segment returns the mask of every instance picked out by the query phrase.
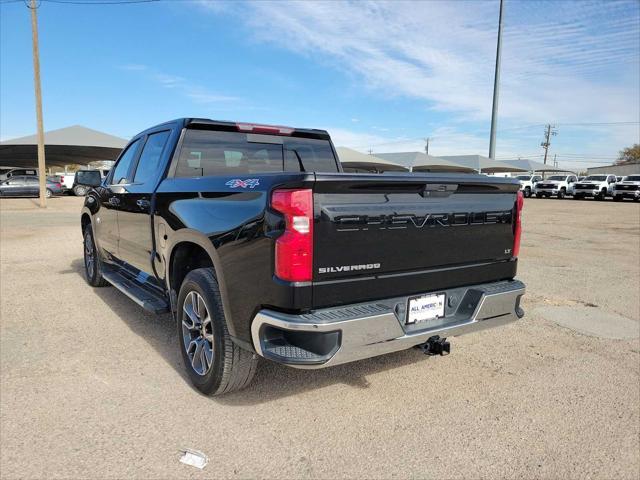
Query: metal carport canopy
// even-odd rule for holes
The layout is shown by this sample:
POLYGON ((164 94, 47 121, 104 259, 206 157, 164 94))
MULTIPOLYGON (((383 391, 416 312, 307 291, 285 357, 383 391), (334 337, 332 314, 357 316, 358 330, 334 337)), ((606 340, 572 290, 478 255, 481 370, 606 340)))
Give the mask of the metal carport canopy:
MULTIPOLYGON (((46 167, 54 166, 61 167, 74 164, 85 165, 96 161, 115 160, 122 149, 128 143, 125 139, 77 125, 49 131, 44 133, 46 167)), ((37 168, 37 134, 0 142, 0 165, 5 166, 33 168, 37 168)))
POLYGON ((575 173, 573 171, 531 160, 527 159, 516 159, 514 160, 508 160, 500 162, 504 163, 510 166, 514 166, 522 169, 526 169, 527 172, 564 172, 575 173))
POLYGON ((519 171, 524 172, 528 170, 513 165, 502 162, 499 162, 481 155, 458 155, 456 156, 442 156, 441 158, 472 168, 477 171, 481 171, 483 173, 517 172, 519 171))
POLYGON ((392 153, 379 153, 378 156, 387 160, 393 161, 411 168, 413 172, 450 172, 473 173, 474 169, 440 157, 435 157, 422 152, 394 152, 392 153))
POLYGON ((372 155, 368 155, 346 147, 337 147, 336 149, 340 161, 343 167, 367 170, 367 169, 381 171, 402 171, 407 172, 409 169, 395 162, 372 155))

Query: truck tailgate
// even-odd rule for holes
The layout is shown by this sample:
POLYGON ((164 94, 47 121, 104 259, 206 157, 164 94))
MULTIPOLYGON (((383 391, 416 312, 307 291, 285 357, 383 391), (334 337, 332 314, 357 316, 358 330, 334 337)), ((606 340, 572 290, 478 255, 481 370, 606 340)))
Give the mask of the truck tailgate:
POLYGON ((402 294, 423 292, 475 283, 511 278, 515 275, 515 260, 511 260, 514 238, 515 202, 519 184, 511 179, 462 174, 339 175, 317 174, 314 189, 314 306, 351 303, 402 294))

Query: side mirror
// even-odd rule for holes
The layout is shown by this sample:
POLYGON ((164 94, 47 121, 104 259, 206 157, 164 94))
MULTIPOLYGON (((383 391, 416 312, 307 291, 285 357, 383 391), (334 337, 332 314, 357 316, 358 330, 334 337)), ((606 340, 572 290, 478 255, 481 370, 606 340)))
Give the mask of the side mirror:
POLYGON ((98 170, 88 170, 82 171, 82 170, 75 173, 74 183, 85 186, 92 187, 96 187, 101 185, 102 181, 100 173, 98 170))

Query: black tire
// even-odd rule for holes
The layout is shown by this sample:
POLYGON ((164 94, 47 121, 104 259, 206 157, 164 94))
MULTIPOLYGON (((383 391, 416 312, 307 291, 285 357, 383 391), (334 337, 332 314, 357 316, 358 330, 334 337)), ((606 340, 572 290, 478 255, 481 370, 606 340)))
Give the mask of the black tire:
MULTIPOLYGON (((258 361, 257 355, 241 348, 232 341, 229 334, 218 283, 213 268, 199 268, 188 273, 183 282, 178 296, 176 321, 178 342, 184 364, 191 381, 196 388, 206 395, 219 395, 242 389, 250 383, 255 373, 258 361), (185 301, 188 308, 195 301, 203 300, 209 322, 201 322, 200 334, 191 316, 185 312, 185 301), (196 360, 196 356, 198 341, 211 346, 211 360, 206 359, 204 347, 200 347, 200 361, 196 360), (194 342, 196 346, 192 358, 188 352, 194 342)), ((195 309, 201 311, 201 305, 195 309)))
POLYGON ((82 185, 77 185, 73 187, 73 191, 74 195, 79 196, 85 196, 87 192, 88 188, 82 185))
POLYGON ((606 198, 606 191, 604 188, 596 197, 596 199, 600 201, 604 201, 606 198))
POLYGON ((526 198, 530 198, 531 196, 531 188, 526 186, 523 192, 523 196, 526 198))
POLYGON ((557 197, 559 199, 564 199, 566 195, 566 191, 563 189, 562 189, 558 192, 557 197))
POLYGON ((83 236, 84 268, 85 266, 85 278, 90 285, 94 287, 102 287, 110 285, 102 276, 102 265, 94 239, 91 224, 87 224, 84 229, 83 236), (90 256, 93 261, 93 268, 90 267, 89 262, 90 256))
POLYGON ((52 190, 48 189, 46 189, 46 193, 45 194, 46 198, 50 198, 54 195, 53 194, 52 190))
POLYGON ((619 195, 617 195, 613 197, 613 201, 618 202, 623 200, 623 197, 619 195))
POLYGON ((543 195, 541 193, 537 193, 535 194, 536 198, 542 198, 543 195))

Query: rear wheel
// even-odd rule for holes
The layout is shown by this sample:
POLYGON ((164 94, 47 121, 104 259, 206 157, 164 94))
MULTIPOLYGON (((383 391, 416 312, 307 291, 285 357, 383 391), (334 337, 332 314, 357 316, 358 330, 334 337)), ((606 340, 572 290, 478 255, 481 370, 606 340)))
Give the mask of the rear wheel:
POLYGON ((76 185, 78 186, 73 187, 73 191, 76 196, 85 196, 87 192, 87 188, 85 186, 81 185, 76 185))
POLYGON ((97 250, 93 236, 92 228, 91 224, 87 224, 84 229, 84 256, 85 276, 88 283, 92 286, 97 287, 102 287, 110 284, 102 277, 102 265, 97 250))
POLYGON ((46 195, 45 193, 46 198, 51 198, 53 196, 53 192, 49 189, 46 189, 46 195))
POLYGON ((181 286, 177 304, 177 336, 184 364, 191 381, 196 388, 205 394, 218 395, 238 390, 247 386, 253 378, 257 365, 257 356, 253 353, 240 348, 232 341, 228 331, 227 323, 223 308, 219 287, 213 269, 209 268, 199 268, 188 273, 181 286))

